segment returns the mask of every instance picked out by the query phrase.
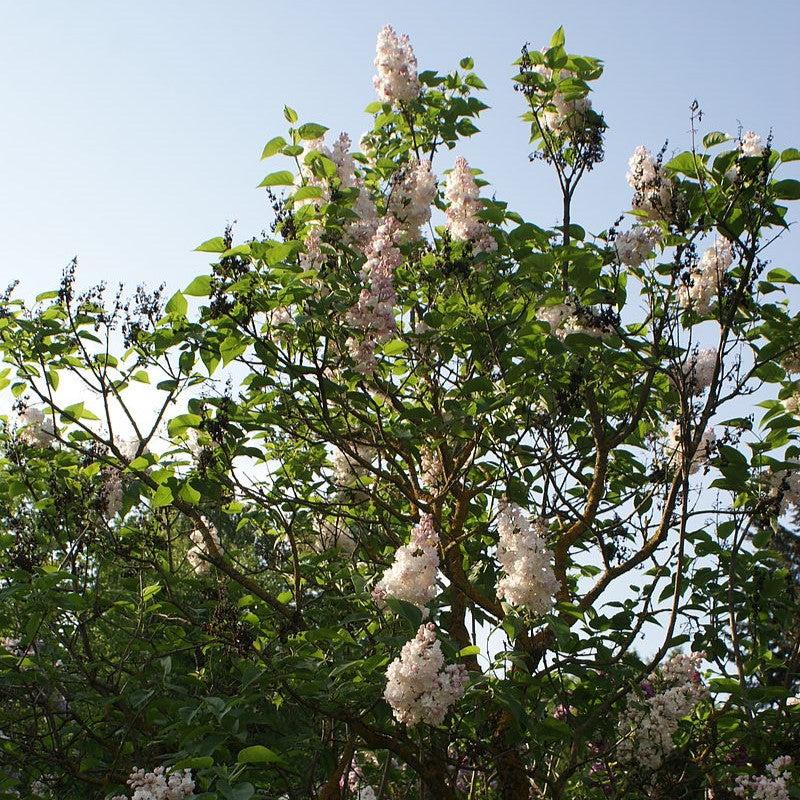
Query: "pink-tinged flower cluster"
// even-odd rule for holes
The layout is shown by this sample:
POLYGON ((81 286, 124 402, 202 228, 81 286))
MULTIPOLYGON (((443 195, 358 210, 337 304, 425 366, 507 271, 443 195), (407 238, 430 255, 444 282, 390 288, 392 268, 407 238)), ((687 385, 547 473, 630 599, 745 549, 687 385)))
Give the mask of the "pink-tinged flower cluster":
POLYGON ((398 35, 391 26, 387 25, 381 29, 377 37, 376 54, 374 62, 377 72, 373 79, 374 86, 380 100, 389 103, 413 101, 420 94, 420 85, 417 72, 417 60, 407 35, 398 35))
POLYGON ((449 203, 446 213, 448 231, 454 240, 472 242, 475 252, 494 252, 497 248, 497 243, 491 235, 485 222, 478 217, 478 213, 481 209, 479 190, 466 159, 458 157, 453 168, 448 175, 445 190, 445 197, 449 203))
POLYGON ((733 262, 734 256, 733 244, 726 239, 722 238, 716 240, 715 244, 704 252, 700 259, 696 268, 691 271, 689 283, 680 285, 678 292, 678 298, 681 306, 685 308, 691 308, 699 314, 704 316, 709 314, 723 284, 724 275, 733 262))
MULTIPOLYGON (((142 769, 134 768, 127 782, 133 792, 130 800, 183 800, 194 796, 195 785, 189 769, 182 770, 168 771, 163 767, 158 767, 152 772, 146 772, 142 769)), ((117 795, 109 800, 128 800, 124 795, 117 795)))
MULTIPOLYGON (((377 800, 377 796, 373 787, 367 783, 363 774, 363 770, 357 765, 354 764, 347 777, 347 783, 349 791, 349 796, 355 800, 377 800)), ((339 785, 344 785, 344 775, 339 785)))
POLYGON ((371 376, 376 366, 375 350, 377 346, 390 340, 396 331, 394 312, 396 297, 393 280, 394 271, 402 263, 402 256, 396 245, 397 225, 394 219, 389 217, 379 226, 367 249, 367 259, 361 274, 366 285, 361 291, 358 302, 347 314, 346 321, 361 334, 361 338, 351 337, 346 341, 358 372, 371 376))
MULTIPOLYGON (((713 428, 709 427, 704 432, 688 466, 688 471, 690 475, 697 473, 708 461, 712 454, 716 440, 716 435, 713 428)), ((668 465, 676 471, 682 468, 684 447, 683 436, 680 423, 676 422, 668 434, 666 446, 666 454, 668 465)))
MULTIPOLYGON (((209 574, 211 564, 208 560, 209 554, 209 549, 201 530, 194 530, 189 536, 194 545, 187 551, 187 559, 196 574, 201 575, 209 574)), ((208 520, 203 520, 214 544, 221 554, 223 550, 216 528, 208 520)))
POLYGON ((634 151, 628 163, 629 168, 626 177, 628 184, 635 191, 631 207, 648 213, 650 217, 661 218, 668 217, 671 208, 673 188, 672 182, 664 173, 662 167, 645 146, 639 146, 634 151))
MULTIPOLYGON (((295 180, 295 184, 320 188, 321 197, 295 201, 296 206, 313 205, 318 208, 331 200, 331 189, 329 179, 314 175, 311 165, 307 160, 313 153, 319 153, 332 161, 336 167, 336 176, 342 189, 358 189, 353 208, 355 218, 347 223, 345 231, 347 238, 364 246, 374 233, 379 221, 376 208, 360 174, 356 172, 355 161, 350 151, 352 139, 343 131, 330 148, 325 144, 324 137, 306 142, 300 161, 300 173, 295 180)), ((305 268, 319 269, 323 261, 323 255, 320 249, 322 226, 316 225, 310 229, 305 241, 305 252, 301 256, 301 262, 305 268)))
POLYGON ((700 395, 710 387, 714 376, 717 360, 717 350, 708 348, 700 350, 689 358, 683 366, 686 386, 691 395, 700 395))
POLYGON ((552 609, 555 595, 560 587, 552 568, 552 553, 546 546, 546 526, 542 520, 538 519, 531 523, 521 508, 514 504, 502 503, 497 517, 498 541, 497 556, 504 574, 497 585, 497 596, 513 605, 526 608, 536 615, 546 614, 552 609))
POLYGON ((438 544, 439 538, 434 526, 433 517, 429 514, 424 514, 412 530, 409 543, 398 548, 392 564, 384 573, 373 590, 373 597, 380 606, 388 596, 422 607, 431 601, 436 593, 436 578, 439 566, 438 544))
POLYGON ((618 258, 621 264, 631 267, 638 267, 650 256, 660 239, 660 232, 656 226, 636 224, 632 227, 630 231, 618 234, 614 242, 618 258))
POLYGON ((674 749, 673 737, 678 729, 680 720, 692 713, 699 703, 708 697, 708 690, 703 684, 698 668, 703 658, 703 653, 676 654, 658 671, 650 675, 642 685, 642 694, 629 699, 627 707, 620 717, 618 725, 618 734, 622 737, 617 750, 618 758, 622 763, 636 765, 646 770, 654 770, 659 768, 668 754, 674 749))
POLYGON ((444 666, 444 657, 432 623, 422 624, 415 637, 403 646, 400 656, 387 667, 387 683, 383 696, 392 708, 395 719, 410 726, 422 723, 437 725, 442 723, 448 710, 463 694, 468 682, 466 670, 462 664, 444 666))
POLYGON ((420 486, 431 493, 435 493, 445 485, 446 479, 441 458, 437 450, 423 446, 421 453, 420 486))
POLYGON ((423 160, 413 159, 398 176, 389 198, 388 211, 398 222, 401 239, 405 241, 412 241, 420 238, 422 226, 428 223, 431 217, 431 208, 436 196, 436 179, 432 172, 430 162, 423 160))
POLYGON ((321 248, 323 230, 323 226, 317 222, 308 227, 303 243, 305 248, 299 257, 300 266, 305 270, 313 270, 318 271, 323 265, 325 261, 324 255, 321 248))
POLYGON ((790 770, 792 763, 792 757, 784 755, 777 758, 765 767, 765 775, 753 776, 737 776, 734 791, 734 796, 750 800, 789 800, 790 796, 787 784, 792 778, 790 770))
POLYGON ((740 148, 741 154, 746 157, 758 157, 763 153, 764 149, 761 136, 753 131, 747 131, 741 136, 740 148))
POLYGON ((355 171, 355 160, 350 152, 351 144, 350 137, 345 133, 341 133, 330 152, 330 157, 336 166, 340 184, 343 189, 357 189, 358 191, 353 208, 356 218, 347 223, 346 234, 352 241, 364 245, 368 242, 374 234, 379 222, 375 205, 365 185, 362 177, 355 171))

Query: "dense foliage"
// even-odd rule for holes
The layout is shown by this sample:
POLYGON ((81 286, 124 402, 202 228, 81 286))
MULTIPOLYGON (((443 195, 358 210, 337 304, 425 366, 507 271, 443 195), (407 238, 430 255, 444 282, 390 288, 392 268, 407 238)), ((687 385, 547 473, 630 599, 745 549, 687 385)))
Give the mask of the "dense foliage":
POLYGON ((631 211, 591 236, 571 218, 572 199, 583 178, 602 160, 606 122, 588 100, 602 63, 567 52, 560 29, 543 51, 523 50, 515 78, 537 169, 553 171, 563 198, 563 222, 553 229, 530 223, 499 200, 479 196, 485 183, 458 153, 459 140, 476 133, 484 86, 468 58, 452 73, 419 72, 410 42, 387 27, 379 34, 372 128, 353 153, 347 136, 325 142, 326 128, 285 109, 288 132, 267 142, 263 157, 288 160, 263 180, 276 212, 270 237, 235 245, 230 230, 197 248, 214 256, 209 270, 164 302, 160 291, 111 296, 101 288, 79 292, 71 266, 57 289, 28 304, 8 292, 0 302, 1 381, 9 412, 0 434, 0 796, 79 798, 381 798, 800 798, 793 776, 800 729, 798 579, 800 328, 792 269, 769 263, 768 245, 788 230, 786 201, 800 199, 800 181, 787 177, 800 155, 752 132, 701 134, 695 107, 689 149, 670 157, 638 148, 630 160, 631 211))

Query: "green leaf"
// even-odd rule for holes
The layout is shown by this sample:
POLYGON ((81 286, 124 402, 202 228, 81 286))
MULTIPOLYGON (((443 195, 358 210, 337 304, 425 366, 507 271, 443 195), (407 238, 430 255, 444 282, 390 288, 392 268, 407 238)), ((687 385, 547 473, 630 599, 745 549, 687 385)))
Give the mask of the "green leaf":
POLYGON ((796 200, 800 199, 800 181, 793 179, 784 179, 773 183, 773 188, 777 197, 781 199, 792 200, 796 200))
POLYGON ((322 198, 323 194, 322 188, 318 186, 303 186, 292 195, 292 202, 298 202, 309 199, 317 199, 322 198))
POLYGON ((143 601, 146 602, 153 598, 157 594, 161 591, 162 587, 159 583, 155 583, 147 586, 142 589, 141 596, 143 601))
POLYGON ((550 48, 563 47, 565 43, 565 35, 564 31, 563 26, 559 26, 552 36, 550 42, 550 48))
POLYGON ((239 752, 236 763, 245 764, 272 763, 282 763, 283 758, 272 750, 262 745, 254 745, 243 749, 239 752))
POLYGON ((461 59, 459 63, 461 68, 467 70, 472 70, 474 67, 474 60, 470 57, 466 57, 461 59))
POLYGON ((273 156, 281 152, 288 143, 282 136, 276 136, 267 142, 262 152, 262 160, 273 156))
POLYGON ((403 352, 408 348, 408 344, 404 341, 400 339, 393 339, 384 345, 382 349, 383 353, 388 356, 398 355, 403 352))
POLYGON ((703 137, 703 145, 705 148, 709 148, 725 142, 730 141, 730 137, 724 133, 719 131, 714 131, 707 134, 703 137))
POLYGON ((796 148, 786 148, 781 154, 781 162, 790 162, 800 160, 800 151, 796 148))
POLYGON ((221 237, 218 236, 208 240, 199 246, 195 248, 195 251, 206 252, 221 253, 225 251, 227 246, 225 240, 221 237))
POLYGON ((172 502, 173 498, 172 492, 166 484, 161 484, 153 495, 151 501, 152 507, 157 508, 168 506, 172 502))
POLYGON ((176 314, 180 316, 185 316, 188 310, 188 303, 186 299, 180 291, 178 291, 170 298, 165 307, 165 311, 169 314, 176 314))
POLYGON ((61 416, 66 421, 70 421, 84 419, 95 421, 99 419, 96 415, 86 409, 83 402, 79 402, 66 407, 63 411, 61 416))
POLYGON ((798 279, 792 274, 786 270, 781 268, 776 268, 769 271, 766 280, 773 283, 787 283, 794 284, 798 283, 798 279))
POLYGON ((328 129, 327 127, 316 123, 311 122, 301 125, 298 129, 298 134, 302 140, 313 140, 321 138, 328 129))
POLYGON ((245 351, 247 347, 247 343, 235 336, 229 336, 220 344, 220 355, 225 366, 245 351))
POLYGON ((286 170, 282 170, 268 174, 262 181, 257 188, 277 186, 290 186, 294 184, 294 177, 292 173, 286 170))
POLYGON ((234 786, 232 786, 225 781, 221 781, 218 785, 219 790, 226 800, 250 800, 253 796, 255 792, 254 786, 250 783, 239 783, 234 786))
POLYGON ((202 275, 195 277, 184 290, 184 294, 195 297, 205 297, 209 296, 211 289, 211 275, 202 275))
POLYGON ((59 296, 59 292, 56 290, 51 290, 38 294, 35 298, 35 302, 39 303, 50 299, 54 299, 59 296))
POLYGON ((461 649, 458 654, 458 655, 462 657, 476 655, 480 654, 480 647, 476 645, 471 645, 461 649))
POLYGON ((665 167, 673 172, 681 173, 694 178, 698 177, 698 169, 702 175, 703 169, 703 163, 701 157, 696 157, 693 153, 686 151, 678 155, 666 163, 665 167))
POLYGON ((285 119, 291 124, 297 123, 298 117, 297 112, 293 109, 285 105, 283 111, 285 119))
POLYGON ((190 505, 194 505, 198 504, 201 498, 201 493, 198 491, 187 481, 182 486, 179 492, 179 498, 190 505))

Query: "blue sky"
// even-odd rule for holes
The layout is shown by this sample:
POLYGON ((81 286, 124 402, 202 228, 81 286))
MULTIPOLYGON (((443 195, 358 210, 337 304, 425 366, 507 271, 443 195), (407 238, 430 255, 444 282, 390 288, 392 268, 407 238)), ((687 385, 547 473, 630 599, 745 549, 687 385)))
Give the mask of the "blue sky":
MULTIPOLYGON (((481 132, 460 151, 485 172, 498 196, 540 224, 555 223, 558 207, 553 178, 542 164, 530 165, 520 99, 510 88, 511 64, 523 42, 542 46, 559 23, 566 27, 568 50, 604 58, 607 70, 593 101, 609 122, 606 162, 590 175, 576 201, 575 218, 591 230, 601 230, 625 209, 630 195, 623 176, 628 155, 640 142, 656 149, 667 139, 674 150, 687 144, 689 103, 698 97, 706 114, 705 127, 735 132, 739 124, 766 134, 772 126, 778 146, 800 145, 800 115, 797 88, 800 6, 796 0, 652 3, 616 0, 550 3, 312 2, 172 2, 145 0, 130 3, 42 1, 6 4, 0 42, 0 93, 4 122, 0 129, 0 233, 4 246, 0 284, 20 277, 24 296, 52 287, 71 256, 79 256, 81 284, 102 280, 182 286, 204 269, 207 259, 192 248, 235 219, 237 240, 259 233, 270 220, 265 196, 254 188, 268 168, 258 162, 263 143, 283 130, 282 105, 289 102, 302 116, 358 137, 369 125, 362 108, 374 98, 371 82, 375 34, 386 21, 411 36, 421 67, 448 70, 467 54, 490 89, 481 132)), ((773 252, 777 265, 790 267, 794 248, 781 241, 773 252)), ((454 152, 438 165, 439 172, 451 165, 454 152)))

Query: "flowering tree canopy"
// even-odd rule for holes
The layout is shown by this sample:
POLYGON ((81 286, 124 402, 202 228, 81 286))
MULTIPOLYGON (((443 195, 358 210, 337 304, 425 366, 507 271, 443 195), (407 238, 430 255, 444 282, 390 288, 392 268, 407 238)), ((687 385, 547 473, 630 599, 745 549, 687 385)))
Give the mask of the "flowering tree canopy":
POLYGON ((606 122, 589 98, 602 62, 567 52, 561 29, 543 50, 523 49, 514 78, 538 169, 550 169, 562 195, 561 221, 554 229, 528 221, 488 192, 480 171, 458 154, 461 140, 476 133, 484 86, 467 57, 454 72, 419 71, 411 42, 387 26, 378 35, 372 126, 357 145, 286 108, 287 132, 268 141, 263 158, 284 160, 262 182, 275 209, 270 235, 236 245, 229 230, 197 248, 214 258, 209 270, 167 299, 141 287, 132 298, 76 288, 74 269, 32 305, 7 292, 0 300, 0 383, 8 409, 0 436, 0 797, 74 798, 384 799, 797 798, 800 538, 800 329, 794 273, 769 261, 769 245, 788 230, 786 201, 800 199, 800 183, 789 176, 800 151, 778 148, 771 135, 700 133, 700 109, 692 108, 689 148, 674 155, 638 147, 629 162, 630 209, 611 212, 608 229, 591 235, 572 218, 577 186, 602 159, 606 122))

